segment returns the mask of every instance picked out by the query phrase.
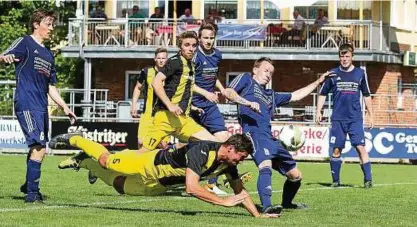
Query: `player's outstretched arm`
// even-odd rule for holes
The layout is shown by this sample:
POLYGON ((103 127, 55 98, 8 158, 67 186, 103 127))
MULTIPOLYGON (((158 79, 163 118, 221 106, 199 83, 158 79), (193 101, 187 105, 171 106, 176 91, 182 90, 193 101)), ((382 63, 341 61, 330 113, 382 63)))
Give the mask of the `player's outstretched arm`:
POLYGON ((0 55, 0 63, 4 63, 9 64, 16 62, 17 62, 20 60, 16 58, 14 54, 9 54, 7 55, 0 55))
POLYGON ((312 83, 306 86, 291 93, 292 95, 290 102, 291 101, 296 101, 300 100, 304 98, 312 92, 328 78, 336 75, 334 73, 330 71, 331 72, 327 71, 329 72, 324 73, 321 77, 312 83))
POLYGON ((211 193, 205 189, 199 184, 200 176, 191 169, 187 167, 186 172, 186 191, 187 193, 196 197, 201 200, 214 204, 223 206, 227 207, 231 207, 241 203, 245 200, 244 199, 249 195, 241 194, 237 195, 225 198, 225 199, 221 198, 216 195, 211 193))
POLYGON ((137 110, 137 102, 139 98, 142 86, 142 84, 138 82, 137 82, 132 95, 132 99, 131 114, 132 117, 136 118, 138 117, 137 110))
POLYGON ((158 72, 154 79, 152 83, 152 87, 153 87, 155 93, 158 97, 164 104, 168 109, 171 112, 177 116, 182 114, 183 112, 181 108, 179 106, 172 104, 165 91, 164 86, 164 81, 165 81, 167 77, 164 73, 160 72, 158 72))
POLYGON ((365 96, 364 99, 365 105, 368 111, 369 117, 369 128, 373 128, 374 126, 374 115, 372 103, 372 99, 371 96, 365 96))
POLYGON ((216 82, 216 88, 219 89, 219 90, 221 93, 222 94, 225 96, 224 93, 225 93, 225 89, 221 82, 219 82, 221 81, 217 79, 216 82))
POLYGON ((65 113, 70 119, 71 124, 74 124, 76 120, 76 116, 71 110, 62 98, 57 89, 54 85, 49 85, 49 89, 48 93, 49 95, 55 103, 59 105, 63 109, 65 113))
POLYGON ((249 101, 240 96, 234 89, 230 88, 226 88, 224 93, 225 93, 226 98, 231 101, 241 105, 247 106, 254 110, 258 112, 260 112, 260 108, 259 103, 249 101))
POLYGON ((243 204, 246 209, 247 209, 249 213, 255 217, 260 218, 275 218, 280 216, 280 214, 267 214, 261 215, 258 211, 253 201, 245 189, 244 188, 242 181, 240 179, 232 180, 229 179, 230 185, 232 189, 233 189, 235 194, 242 194, 240 193, 246 194, 248 195, 244 200, 242 204, 243 204))
POLYGON ((321 112, 325 102, 326 98, 327 97, 323 95, 319 95, 318 100, 316 114, 316 121, 319 125, 322 119, 322 114, 321 112))
POLYGON ((212 93, 206 90, 201 88, 195 84, 193 86, 193 91, 203 96, 208 100, 209 100, 210 102, 217 103, 219 102, 218 97, 215 93, 212 93))

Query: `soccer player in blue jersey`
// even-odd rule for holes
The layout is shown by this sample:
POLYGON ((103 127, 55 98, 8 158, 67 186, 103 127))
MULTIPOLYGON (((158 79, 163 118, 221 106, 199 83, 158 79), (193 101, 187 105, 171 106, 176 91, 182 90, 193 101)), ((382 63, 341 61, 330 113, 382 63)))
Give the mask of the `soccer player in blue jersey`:
POLYGON ((284 184, 282 199, 282 207, 288 209, 299 209, 306 208, 306 205, 293 203, 293 199, 301 185, 302 174, 296 165, 295 161, 291 155, 271 133, 271 124, 270 122, 276 108, 289 102, 301 100, 308 95, 330 76, 329 72, 322 75, 319 79, 303 88, 290 93, 279 93, 265 87, 271 79, 274 73, 274 66, 272 60, 268 58, 263 57, 255 61, 252 73, 244 73, 235 78, 226 89, 225 94, 228 99, 239 104, 239 122, 241 125, 244 133, 250 134, 254 145, 254 153, 252 156, 259 170, 259 175, 257 184, 258 192, 261 202, 263 206, 262 211, 265 213, 272 213, 281 208, 280 206, 273 206, 271 201, 272 191, 272 185, 271 181, 272 173, 272 168, 288 178, 284 184))
POLYGON ((43 45, 43 42, 49 39, 54 28, 54 22, 56 18, 53 12, 41 9, 38 9, 32 14, 30 23, 32 31, 32 35, 25 36, 18 39, 4 52, 0 56, 0 62, 14 63, 16 68, 16 77, 15 112, 18 120, 26 139, 29 150, 27 163, 26 182, 21 188, 22 192, 26 193, 25 202, 31 203, 43 200, 39 187, 41 172, 41 164, 46 152, 45 148, 48 140, 49 120, 47 107, 48 105, 48 94, 58 105, 64 109, 65 114, 69 116, 72 123, 76 121, 76 116, 69 108, 58 92, 55 86, 56 82, 56 71, 53 54, 48 48, 43 45))
MULTIPOLYGON (((214 48, 216 34, 218 29, 216 24, 208 22, 206 22, 201 25, 198 32, 199 40, 199 45, 194 56, 193 61, 195 64, 195 84, 203 90, 205 96, 198 94, 194 94, 192 100, 192 105, 203 110, 200 112, 195 111, 190 114, 196 122, 204 127, 220 141, 225 141, 228 139, 229 135, 225 126, 225 120, 217 105, 218 101, 218 97, 215 91, 216 87, 221 93, 224 93, 224 88, 220 81, 217 78, 219 71, 219 65, 222 58, 222 54, 219 49, 214 48)), ((224 195, 228 194, 217 187, 217 177, 209 180, 205 187, 208 190, 218 195, 224 195)))
POLYGON ((364 188, 372 188, 372 182, 371 165, 367 151, 365 149, 365 141, 361 103, 361 93, 364 97, 365 105, 368 110, 370 126, 372 128, 374 124, 373 119, 373 115, 372 100, 366 73, 363 69, 356 67, 352 64, 354 49, 352 45, 348 44, 342 44, 339 49, 340 66, 330 70, 336 74, 336 76, 325 82, 321 88, 317 108, 317 121, 319 124, 322 119, 321 111, 329 92, 333 94, 333 112, 331 117, 330 146, 333 150, 330 165, 333 182, 332 186, 336 187, 340 186, 341 152, 345 145, 347 133, 350 139, 351 144, 355 147, 359 155, 361 167, 364 175, 364 188))

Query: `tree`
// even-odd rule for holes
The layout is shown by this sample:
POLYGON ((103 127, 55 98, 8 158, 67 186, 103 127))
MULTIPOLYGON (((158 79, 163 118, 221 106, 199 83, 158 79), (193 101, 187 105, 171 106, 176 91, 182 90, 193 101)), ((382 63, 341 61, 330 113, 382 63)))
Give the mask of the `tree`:
MULTIPOLYGON (((66 58, 64 59, 60 52, 60 47, 65 46, 65 40, 68 33, 68 19, 75 16, 76 7, 75 2, 70 2, 66 1, 62 2, 57 6, 56 1, 0 1, 0 48, 1 52, 7 49, 10 44, 15 40, 20 37, 30 33, 30 16, 35 9, 42 8, 50 9, 54 10, 57 16, 57 25, 54 30, 53 38, 46 45, 54 51, 57 70, 57 74, 58 82, 57 87, 62 88, 69 87, 73 87, 75 81, 77 68, 82 66, 82 61, 79 59, 66 58)), ((13 90, 11 89, 16 85, 0 85, 0 115, 12 115, 13 90)), ((0 68, 0 81, 15 80, 15 70, 13 65, 2 65, 0 68)))

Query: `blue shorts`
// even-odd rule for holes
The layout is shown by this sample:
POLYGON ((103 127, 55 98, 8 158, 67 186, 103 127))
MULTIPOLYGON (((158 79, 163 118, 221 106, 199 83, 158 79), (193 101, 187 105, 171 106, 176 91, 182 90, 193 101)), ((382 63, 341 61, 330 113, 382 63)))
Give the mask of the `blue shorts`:
POLYGON ((26 142, 29 148, 35 145, 45 146, 48 141, 49 119, 48 112, 39 111, 35 111, 29 110, 31 111, 16 111, 17 119, 25 136, 26 142))
POLYGON ((251 133, 251 138, 254 144, 254 153, 252 156, 257 166, 261 163, 266 160, 272 160, 272 168, 277 171, 284 176, 288 172, 296 167, 296 162, 293 158, 291 154, 281 145, 280 141, 272 137, 272 135, 269 135, 257 133, 251 133))
POLYGON ((359 145, 365 146, 365 138, 364 133, 363 122, 362 120, 358 120, 356 121, 332 121, 331 125, 330 136, 330 146, 334 148, 338 148, 343 149, 345 146, 346 139, 346 135, 348 134, 350 139, 351 145, 355 147, 359 145))
POLYGON ((194 120, 195 121, 206 129, 212 134, 223 131, 227 131, 224 118, 216 104, 215 104, 204 107, 198 107, 204 110, 204 113, 201 114, 195 111, 191 112, 191 116, 194 120))

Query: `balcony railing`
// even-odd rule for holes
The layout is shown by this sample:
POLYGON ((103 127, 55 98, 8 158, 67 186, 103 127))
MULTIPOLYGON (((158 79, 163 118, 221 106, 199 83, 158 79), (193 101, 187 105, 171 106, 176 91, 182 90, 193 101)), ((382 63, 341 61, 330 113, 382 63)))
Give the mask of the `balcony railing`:
MULTIPOLYGON (((275 21, 269 21, 261 25, 259 21, 246 21, 242 24, 249 25, 254 25, 265 28, 265 36, 263 40, 215 40, 218 47, 250 49, 273 49, 286 48, 309 49, 332 49, 337 48, 342 43, 350 43, 354 45, 355 49, 368 50, 387 50, 388 48, 390 27, 384 25, 380 22, 366 21, 331 21, 327 24, 319 27, 315 26, 313 21, 306 21, 301 30, 292 29, 295 21, 288 21, 279 20, 275 21)), ((70 20, 68 38, 70 46, 113 46, 129 48, 139 46, 158 46, 175 47, 177 42, 176 39, 180 32, 179 27, 187 29, 198 30, 198 21, 194 24, 188 24, 171 20, 157 21, 153 21, 150 19, 132 19, 120 18, 107 20, 93 19, 86 20, 74 19, 70 20)), ((236 25, 231 23, 222 26, 226 27, 236 25)))

